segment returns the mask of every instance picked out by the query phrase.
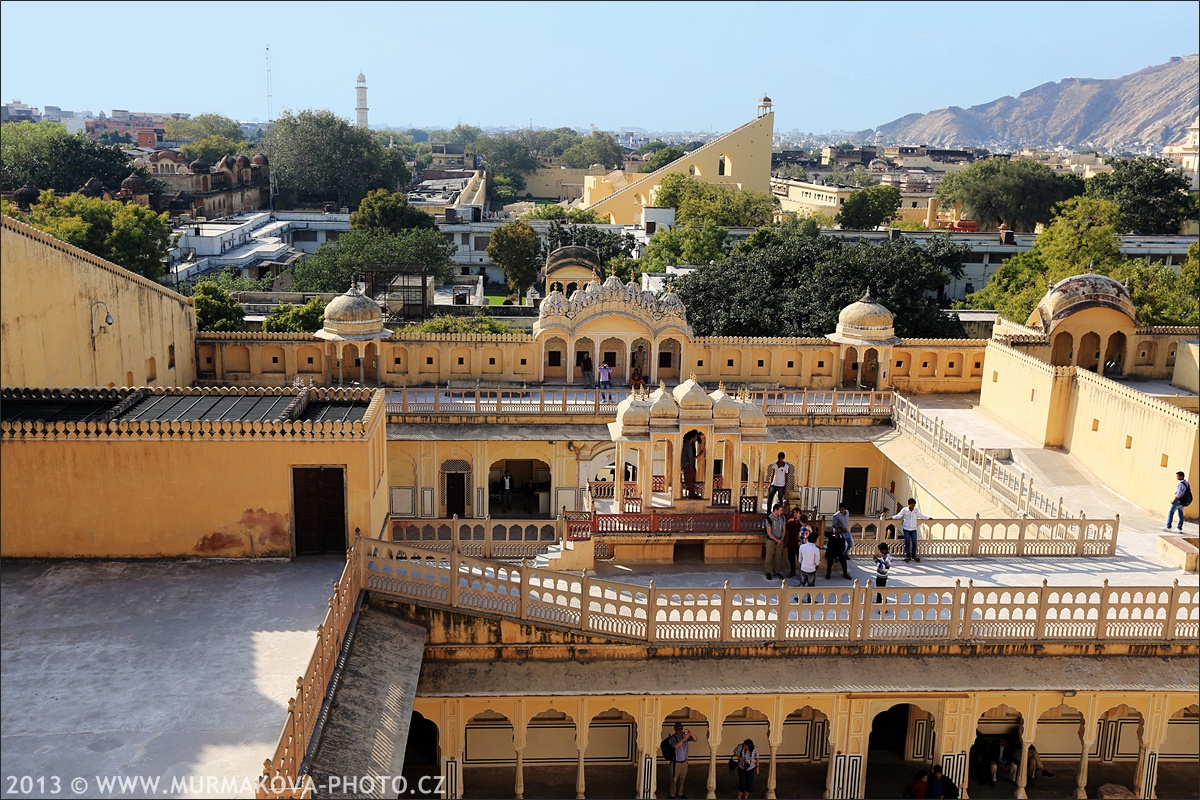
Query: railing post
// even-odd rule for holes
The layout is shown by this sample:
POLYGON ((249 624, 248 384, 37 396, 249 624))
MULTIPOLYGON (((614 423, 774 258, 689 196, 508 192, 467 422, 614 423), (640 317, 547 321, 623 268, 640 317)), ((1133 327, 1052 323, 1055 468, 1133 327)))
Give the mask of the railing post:
MULTIPOLYGON (((972 629, 973 615, 973 578, 968 581, 962 604, 960 639, 968 639, 972 638, 971 633, 972 629)), ((958 585, 958 579, 955 584, 958 585)))
POLYGON ((656 604, 655 600, 657 591, 655 586, 653 578, 649 584, 647 591, 646 636, 648 642, 653 643, 656 639, 656 604))
POLYGON ((1075 556, 1080 556, 1084 555, 1086 539, 1086 532, 1087 520, 1085 515, 1081 512, 1079 519, 1079 523, 1078 534, 1075 551, 1075 556))
POLYGON ((581 631, 587 632, 590 628, 590 612, 589 608, 590 600, 590 584, 587 570, 585 568, 581 577, 580 590, 581 594, 580 601, 580 609, 579 626, 581 631))
POLYGON ((980 515, 977 513, 972 523, 971 540, 969 544, 969 556, 978 556, 980 544, 980 515))
POLYGON ((762 393, 761 405, 761 409, 765 417, 767 413, 768 399, 768 393, 765 389, 762 393))
POLYGON ((480 401, 481 397, 481 390, 476 386, 475 393, 475 413, 478 415, 481 409, 480 401))
POLYGON ((964 605, 960 579, 956 579, 954 584, 952 610, 950 627, 947 633, 950 639, 956 640, 963 638, 962 631, 962 614, 964 605))
POLYGON ((801 407, 801 414, 808 414, 808 398, 809 394, 807 389, 802 392, 801 407))
POLYGON ((650 533, 659 533, 659 524, 657 511, 654 507, 650 507, 650 533))
POLYGON ((726 579, 722 591, 722 601, 720 627, 720 641, 724 643, 732 641, 732 627, 731 623, 732 607, 732 594, 730 586, 730 582, 726 579))
POLYGON ((1165 640, 1172 641, 1176 638, 1176 616, 1178 612, 1179 598, 1179 581, 1177 577, 1171 587, 1165 624, 1162 635, 1165 640))
POLYGON ((786 639, 786 626, 788 619, 789 607, 787 599, 788 593, 788 588, 786 580, 780 582, 779 592, 777 596, 776 607, 777 616, 775 636, 776 642, 782 641, 786 639))
POLYGON ((859 641, 864 638, 863 629, 866 626, 860 618, 863 604, 861 598, 864 593, 860 589, 860 585, 856 577, 850 590, 851 594, 850 615, 850 625, 849 632, 851 641, 859 641))
POLYGON ((453 608, 458 607, 458 579, 460 568, 460 557, 457 551, 451 552, 451 568, 449 594, 449 605, 453 608))
POLYGON ((1038 617, 1035 625, 1034 638, 1035 641, 1043 641, 1045 637, 1046 623, 1046 609, 1048 601, 1048 579, 1043 579, 1042 586, 1039 595, 1038 617))
POLYGON ((523 565, 521 566, 520 573, 519 617, 522 621, 527 619, 527 604, 529 591, 528 572, 529 568, 523 565))
POLYGON ((1062 519, 1063 515, 1064 498, 1060 495, 1058 502, 1056 516, 1057 519, 1062 519))
POLYGON ((407 390, 407 386, 401 388, 401 408, 403 413, 408 413, 407 390))
POLYGON ((539 415, 544 415, 545 411, 545 388, 541 387, 539 390, 539 415))
POLYGON ((1114 515, 1114 521, 1112 531, 1112 536, 1106 554, 1110 556, 1116 553, 1116 546, 1120 522, 1120 514, 1118 513, 1114 515))
POLYGON ((440 391, 437 383, 435 383, 434 390, 434 413, 440 412, 440 391))
POLYGON ((1100 606, 1099 608, 1095 638, 1103 642, 1107 637, 1107 615, 1109 607, 1109 585, 1107 577, 1103 582, 1101 590, 1100 606))
POLYGON ((834 388, 831 395, 830 412, 830 416, 836 415, 837 411, 837 406, 838 390, 834 388))
POLYGON ((565 516, 566 510, 565 505, 556 517, 556 545, 560 548, 564 546, 566 540, 565 536, 566 530, 565 516))

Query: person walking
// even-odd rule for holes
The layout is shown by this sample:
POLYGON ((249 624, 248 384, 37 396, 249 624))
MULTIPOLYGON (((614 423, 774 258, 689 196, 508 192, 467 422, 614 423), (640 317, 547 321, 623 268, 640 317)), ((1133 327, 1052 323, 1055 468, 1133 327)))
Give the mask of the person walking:
POLYGON ((584 387, 589 389, 594 387, 593 362, 590 353, 584 352, 581 357, 581 370, 584 387))
POLYGON ((610 377, 612 369, 606 362, 602 362, 599 368, 600 390, 600 402, 610 402, 613 396, 610 377))
POLYGON ((826 560, 827 570, 825 578, 829 580, 835 559, 841 566, 843 578, 851 579, 848 568, 848 555, 853 543, 852 535, 849 529, 849 513, 844 503, 839 503, 838 510, 831 519, 830 529, 826 538, 826 560))
POLYGON ((764 562, 764 575, 769 581, 774 576, 784 580, 781 563, 785 550, 786 522, 783 516, 783 506, 777 502, 765 522, 765 530, 766 536, 764 562))
POLYGON ((770 478, 766 505, 767 509, 771 509, 776 498, 781 502, 785 499, 787 479, 792 466, 785 461, 785 452, 778 452, 777 461, 770 465, 770 478))
POLYGON ((688 758, 689 742, 697 740, 689 729, 685 730, 682 723, 676 722, 673 729, 673 734, 667 739, 675 751, 675 759, 672 763, 669 798, 686 798, 684 791, 684 784, 688 768, 688 758))
POLYGON ((509 471, 505 470, 502 477, 501 484, 501 495, 502 511, 506 513, 510 511, 512 502, 513 479, 509 471))
POLYGON ((798 508, 793 508, 785 526, 786 531, 785 543, 790 570, 787 578, 795 577, 797 573, 798 552, 802 542, 806 541, 807 535, 803 528, 802 516, 798 508))
POLYGON ((1178 482, 1172 500, 1165 529, 1170 532, 1173 518, 1178 514, 1178 531, 1182 533, 1184 518, 1183 509, 1192 503, 1193 497, 1189 482, 1185 478, 1185 472, 1177 471, 1176 476, 1178 482))
POLYGON ((753 789, 754 778, 760 771, 759 752, 752 740, 748 738, 734 749, 734 757, 737 761, 738 785, 738 800, 748 800, 753 789))
POLYGON ((913 561, 920 562, 917 552, 917 540, 919 520, 927 520, 931 518, 924 514, 918 509, 916 499, 910 497, 905 508, 891 518, 901 520, 901 528, 904 536, 905 562, 913 561))
MULTIPOLYGON (((876 567, 876 587, 881 588, 886 587, 888 576, 892 562, 892 557, 889 552, 889 545, 885 542, 878 543, 878 553, 874 556, 874 560, 876 567)), ((881 593, 876 593, 875 603, 883 603, 883 597, 881 593)))

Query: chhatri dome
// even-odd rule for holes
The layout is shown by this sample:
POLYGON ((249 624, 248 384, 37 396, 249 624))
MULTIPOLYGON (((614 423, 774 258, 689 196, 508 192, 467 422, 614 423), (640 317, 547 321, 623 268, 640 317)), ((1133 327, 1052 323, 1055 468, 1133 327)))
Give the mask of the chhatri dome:
POLYGON ((1072 314, 1086 309, 1100 307, 1113 309, 1126 315, 1137 325, 1137 313, 1127 289, 1123 284, 1108 276, 1088 273, 1069 277, 1052 286, 1039 302, 1025 324, 1048 334, 1058 324, 1072 314))
POLYGON ((825 337, 833 341, 848 344, 866 343, 879 344, 898 344, 900 340, 894 334, 894 315, 884 306, 876 302, 868 289, 861 299, 847 306, 840 312, 835 334, 825 337))
POLYGON ((313 335, 319 338, 333 341, 346 340, 362 340, 385 339, 392 337, 391 331, 383 327, 382 312, 379 305, 360 291, 354 285, 347 292, 333 299, 325 308, 323 329, 313 335))

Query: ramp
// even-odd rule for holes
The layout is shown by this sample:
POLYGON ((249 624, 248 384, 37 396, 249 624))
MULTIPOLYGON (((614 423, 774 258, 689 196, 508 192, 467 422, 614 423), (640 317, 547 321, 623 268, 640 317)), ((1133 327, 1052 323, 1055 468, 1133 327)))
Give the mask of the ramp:
POLYGON ((337 705, 331 709, 313 758, 310 774, 318 788, 313 797, 394 797, 391 785, 381 781, 363 781, 364 776, 399 776, 402 770, 426 635, 426 629, 364 605, 361 610, 354 637, 334 699, 337 705), (338 780, 356 776, 362 783, 355 790, 329 791, 338 780))
MULTIPOLYGON (((1003 508, 977 488, 971 485, 966 478, 944 466, 912 439, 898 431, 894 431, 875 440, 875 446, 896 465, 952 511, 955 516, 965 518, 973 517, 977 514, 984 518, 1012 518, 1012 512, 1003 508)), ((905 498, 898 498, 902 503, 905 498)))

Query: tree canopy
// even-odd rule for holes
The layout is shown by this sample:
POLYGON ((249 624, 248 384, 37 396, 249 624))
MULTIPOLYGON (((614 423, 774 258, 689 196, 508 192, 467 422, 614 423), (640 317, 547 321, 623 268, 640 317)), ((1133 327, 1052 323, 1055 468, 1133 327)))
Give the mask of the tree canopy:
POLYGON ((490 238, 486 251, 490 259, 503 269, 510 291, 519 297, 529 289, 537 279, 540 262, 540 243, 538 235, 529 223, 523 220, 518 220, 495 228, 490 238))
POLYGON ((569 245, 576 245, 588 247, 596 253, 602 266, 600 278, 603 278, 610 262, 615 259, 630 258, 638 242, 631 234, 608 230, 590 225, 562 224, 558 221, 553 221, 548 228, 543 245, 543 256, 547 256, 558 248, 569 245))
POLYGON ((869 186, 852 192, 842 205, 835 220, 843 229, 858 230, 871 230, 894 219, 898 212, 902 201, 900 189, 892 186, 869 186))
POLYGON ((236 154, 244 147, 244 143, 218 135, 211 135, 194 141, 181 147, 180 152, 190 161, 199 159, 210 164, 216 164, 223 156, 236 154))
POLYGON ((324 244, 315 252, 291 266, 294 290, 306 292, 343 292, 363 273, 369 271, 419 272, 425 268, 432 275, 445 277, 453 268, 450 257, 455 249, 436 229, 410 229, 397 233, 374 229, 359 229, 343 234, 337 241, 324 244))
POLYGON ((1121 254, 1118 230, 1122 212, 1113 202, 1089 197, 1076 197, 1056 205, 1054 219, 1030 250, 1007 259, 993 274, 983 289, 968 296, 964 304, 969 308, 994 309, 1007 319, 1024 324, 1050 286, 1070 276, 1087 273, 1106 275, 1127 284, 1141 324, 1197 325, 1197 278, 1193 249, 1189 249, 1189 261, 1178 274, 1166 266, 1149 264, 1143 259, 1128 259, 1121 254))
POLYGON ((961 171, 949 173, 937 187, 937 196, 942 202, 961 203, 966 214, 977 222, 981 230, 996 230, 1002 222, 1016 232, 1032 232, 1038 223, 1049 223, 1056 203, 1083 193, 1083 182, 1074 175, 1057 175, 1046 165, 1026 159, 1012 160, 998 157, 976 161, 961 171))
POLYGON ((923 247, 906 238, 882 243, 856 242, 803 232, 798 221, 764 246, 740 249, 713 264, 703 265, 675 282, 675 291, 687 307, 689 320, 697 336, 823 336, 835 330, 840 311, 870 289, 876 300, 894 313, 896 335, 908 337, 950 337, 964 335, 959 320, 944 313, 926 293, 935 292, 960 273, 967 249, 944 234, 933 237, 923 247))
POLYGON ((288 205, 298 200, 336 200, 340 206, 356 207, 371 189, 381 188, 393 190, 408 182, 408 173, 401 154, 384 148, 368 130, 358 128, 329 111, 304 110, 298 113, 286 112, 274 122, 267 136, 272 154, 271 169, 284 204, 288 205))
POLYGON ((1095 174, 1085 182, 1086 192, 1089 197, 1111 201, 1117 205, 1120 212, 1117 226, 1119 233, 1158 234, 1177 234, 1191 210, 1188 194, 1188 184, 1180 172, 1172 169, 1167 161, 1158 158, 1139 157, 1129 160, 1117 160, 1112 163, 1113 172, 1095 174))
POLYGON ((599 164, 605 168, 616 169, 622 166, 624 159, 624 151, 612 135, 599 131, 594 131, 563 152, 560 157, 560 164, 573 168, 588 168, 595 164, 599 164))
POLYGON ((579 208, 569 209, 557 204, 539 205, 520 217, 529 220, 561 220, 578 224, 597 224, 601 222, 595 211, 579 208))
POLYGON ((312 333, 320 330, 323 326, 325 303, 319 297, 315 297, 303 305, 280 305, 273 308, 263 322, 262 328, 263 332, 279 332, 312 333))
POLYGON ((241 307, 224 287, 209 281, 200 281, 195 286, 193 291, 198 331, 238 331, 242 329, 244 321, 244 315, 241 307))
POLYGON ((725 184, 709 184, 683 173, 674 173, 663 176, 654 201, 656 205, 676 208, 676 223, 682 225, 701 225, 707 220, 723 227, 760 227, 771 223, 778 207, 778 201, 771 193, 746 190, 725 184))
POLYGON ((405 195, 383 189, 377 189, 369 192, 360 204, 357 210, 350 214, 351 230, 368 229, 376 229, 396 233, 412 229, 436 229, 436 222, 430 214, 409 204, 405 195))
POLYGON ((167 120, 164 125, 164 136, 169 141, 195 141, 214 136, 239 142, 245 138, 238 122, 221 114, 213 113, 203 113, 187 119, 175 119, 167 120))
POLYGON ((675 226, 669 229, 657 230, 650 239, 644 255, 641 260, 641 272, 662 272, 667 265, 702 265, 725 257, 727 247, 728 231, 709 220, 698 226, 675 226))
POLYGON ((654 152, 648 163, 648 170, 652 172, 657 170, 675 161, 684 156, 686 152, 682 147, 676 146, 667 146, 654 152))
POLYGON ((433 334, 508 334, 518 332, 507 321, 481 313, 476 313, 471 315, 463 316, 445 314, 436 316, 422 322, 410 324, 404 327, 403 331, 433 334))
POLYGON ((60 197, 45 189, 28 213, 22 213, 6 202, 4 212, 59 239, 152 280, 157 280, 165 271, 164 260, 171 242, 171 231, 167 214, 158 214, 143 206, 99 199, 76 194, 60 197))
POLYGON ((24 121, 0 125, 0 189, 12 191, 27 183, 43 190, 49 189, 62 196, 76 191, 93 176, 106 188, 115 191, 123 180, 133 172, 145 180, 152 193, 160 193, 162 184, 142 166, 132 166, 120 147, 91 140, 82 134, 70 134, 63 125, 51 122, 36 123, 24 121))

